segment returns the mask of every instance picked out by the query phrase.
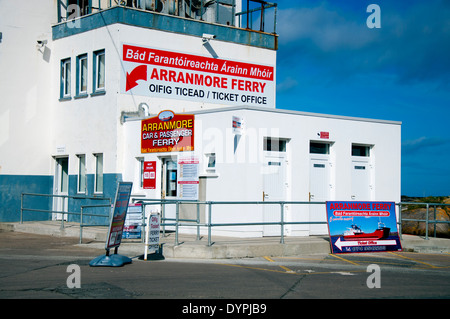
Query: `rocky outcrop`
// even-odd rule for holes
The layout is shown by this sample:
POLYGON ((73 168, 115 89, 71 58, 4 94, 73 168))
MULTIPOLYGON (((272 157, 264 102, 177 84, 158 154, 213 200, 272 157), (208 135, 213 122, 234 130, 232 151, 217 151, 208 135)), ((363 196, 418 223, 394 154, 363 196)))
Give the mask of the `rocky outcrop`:
MULTIPOLYGON (((426 220, 426 206, 424 205, 404 205, 402 209, 402 233, 425 236, 426 224, 424 221, 404 221, 403 219, 415 219, 426 220)), ((428 236, 434 236, 435 226, 436 228, 436 236, 439 237, 450 238, 450 224, 446 223, 429 223, 428 230, 428 236)), ((436 220, 441 221, 450 221, 450 206, 436 206, 436 220)), ((434 213, 435 215, 434 206, 430 205, 428 217, 430 221, 434 219, 434 213)), ((443 204, 450 204, 450 198, 447 198, 442 201, 443 204)))

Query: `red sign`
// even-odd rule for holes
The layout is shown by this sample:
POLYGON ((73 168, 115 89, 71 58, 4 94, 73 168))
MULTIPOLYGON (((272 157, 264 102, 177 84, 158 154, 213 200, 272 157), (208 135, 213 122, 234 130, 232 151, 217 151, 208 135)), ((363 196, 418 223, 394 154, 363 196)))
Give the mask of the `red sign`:
POLYGON ((197 55, 174 51, 169 51, 127 44, 123 44, 121 58, 124 72, 121 72, 121 83, 120 87, 121 93, 162 98, 194 101, 204 103, 210 103, 234 105, 275 106, 275 66, 250 63, 246 62, 214 58, 209 56, 197 55))
POLYGON ((155 117, 143 120, 141 124, 141 153, 171 152, 194 151, 194 115, 179 114, 175 114, 171 111, 162 111, 155 117))
POLYGON ((123 61, 147 64, 151 65, 169 67, 195 71, 200 71, 224 75, 243 76, 249 78, 274 81, 274 68, 270 66, 266 66, 249 63, 219 59, 182 53, 167 51, 124 44, 123 47, 123 61))
POLYGON ((156 161, 146 161, 144 162, 143 175, 143 188, 146 189, 155 189, 156 187, 156 161))
POLYGON ((320 132, 320 134, 319 134, 321 139, 329 139, 329 132, 322 132, 324 131, 320 132))

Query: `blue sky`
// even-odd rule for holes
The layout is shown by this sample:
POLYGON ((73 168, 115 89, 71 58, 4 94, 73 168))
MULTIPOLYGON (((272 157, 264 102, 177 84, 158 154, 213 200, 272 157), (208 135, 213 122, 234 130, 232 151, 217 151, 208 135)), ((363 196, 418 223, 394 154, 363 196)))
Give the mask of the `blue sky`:
POLYGON ((300 1, 274 0, 278 4, 277 29, 279 36, 279 48, 277 54, 277 108, 340 115, 402 121, 402 194, 412 196, 450 195, 450 116, 450 0, 415 1, 371 0, 304 0, 300 1), (381 14, 381 28, 368 28, 366 22, 369 15, 366 8, 373 3, 379 5, 381 14))

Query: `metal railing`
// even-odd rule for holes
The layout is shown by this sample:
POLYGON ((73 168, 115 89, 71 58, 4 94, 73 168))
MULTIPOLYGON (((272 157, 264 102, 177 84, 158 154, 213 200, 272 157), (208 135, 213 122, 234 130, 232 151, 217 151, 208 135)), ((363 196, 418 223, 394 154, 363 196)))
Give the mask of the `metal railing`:
MULTIPOLYGON (((180 227, 196 227, 196 239, 200 240, 200 231, 202 227, 207 230, 207 245, 212 246, 212 229, 217 227, 262 226, 274 225, 280 227, 279 235, 281 244, 285 243, 285 225, 327 225, 326 216, 323 216, 323 221, 286 221, 284 216, 286 205, 321 205, 325 206, 327 202, 289 201, 200 201, 169 199, 153 199, 134 197, 130 200, 142 204, 144 217, 141 226, 146 227, 145 216, 146 206, 158 206, 158 210, 161 214, 161 223, 163 236, 165 236, 166 230, 166 226, 173 226, 175 230, 175 245, 179 245, 179 231, 180 227), (219 206, 222 205, 270 205, 279 206, 279 217, 277 221, 239 222, 213 222, 213 206, 219 206), (196 205, 195 218, 180 218, 180 211, 181 205, 196 205), (175 217, 166 217, 167 205, 175 205, 175 217), (205 211, 203 223, 201 221, 200 206, 204 206, 205 211)), ((59 195, 50 195, 42 194, 22 193, 21 200, 21 204, 20 223, 23 223, 23 212, 41 212, 50 214, 57 213, 62 214, 61 223, 61 229, 64 229, 64 215, 80 215, 80 244, 82 240, 82 228, 93 226, 110 226, 108 225, 92 225, 83 223, 83 218, 87 216, 110 218, 110 215, 92 214, 85 213, 85 209, 102 208, 111 207, 111 198, 59 195), (59 211, 55 210, 30 208, 24 207, 24 196, 38 196, 52 198, 64 198, 76 200, 108 200, 110 204, 98 205, 80 205, 80 212, 59 211)), ((402 236, 402 222, 408 221, 425 222, 425 239, 429 240, 429 224, 434 225, 434 237, 436 237, 436 225, 441 223, 450 224, 450 221, 436 219, 437 207, 450 207, 450 204, 409 202, 401 202, 394 204, 398 207, 399 217, 397 222, 399 235, 402 236), (426 207, 425 219, 402 218, 402 208, 406 205, 417 205, 426 207), (433 213, 433 218, 429 218, 431 210, 433 213)))
POLYGON ((94 214, 92 213, 88 214, 84 212, 85 209, 100 208, 104 208, 111 207, 111 198, 103 197, 75 196, 65 195, 47 194, 25 193, 21 193, 20 224, 23 224, 24 220, 24 212, 37 212, 47 214, 61 214, 60 219, 61 224, 60 229, 64 229, 64 224, 66 217, 71 215, 80 217, 79 221, 80 233, 80 244, 82 241, 82 227, 101 226, 109 226, 106 224, 83 224, 83 217, 89 216, 90 217, 102 217, 107 218, 109 223, 111 211, 108 215, 102 214, 94 214), (58 198, 62 199, 62 210, 46 209, 42 209, 27 207, 23 206, 26 200, 26 197, 34 197, 51 198, 51 203, 47 201, 47 205, 53 207, 56 199, 58 198), (94 205, 80 205, 80 211, 69 211, 69 200, 78 201, 86 200, 97 201, 108 201, 108 204, 94 205))
MULTIPOLYGON (((326 208, 326 202, 285 201, 200 201, 178 200, 168 200, 135 198, 133 201, 139 201, 143 206, 144 213, 146 206, 161 206, 161 216, 163 237, 165 233, 165 226, 175 226, 175 245, 179 245, 179 227, 197 227, 197 240, 200 240, 200 227, 207 227, 207 245, 212 246, 212 228, 228 226, 247 226, 276 225, 280 226, 280 243, 284 244, 285 233, 284 229, 286 225, 308 225, 327 224, 325 215, 323 221, 285 221, 284 214, 286 205, 324 205, 324 212, 326 208), (268 222, 246 222, 216 223, 212 222, 213 214, 213 207, 218 205, 274 205, 279 206, 279 220, 268 222), (197 214, 195 219, 180 218, 180 205, 196 205, 197 214), (175 218, 167 218, 165 213, 167 205, 176 205, 175 212, 175 218), (205 218, 205 222, 200 223, 200 205, 207 206, 207 211, 205 218)), ((450 221, 436 220, 436 208, 440 206, 450 206, 450 204, 428 203, 415 203, 401 202, 394 204, 398 207, 399 219, 397 220, 399 236, 402 237, 402 221, 412 221, 425 222, 426 226, 426 232, 425 239, 429 240, 428 229, 430 224, 434 224, 434 235, 436 238, 436 224, 443 223, 450 224, 450 221), (402 218, 402 205, 409 205, 407 204, 421 205, 425 205, 427 210, 425 219, 418 219, 402 218), (429 215, 430 207, 434 207, 434 218, 430 220, 429 215)))
MULTIPOLYGON (((400 235, 401 231, 402 221, 425 222, 425 239, 428 240, 429 238, 429 225, 432 224, 434 225, 433 230, 433 236, 437 238, 437 224, 450 224, 450 221, 440 220, 436 220, 437 214, 437 207, 450 207, 450 204, 436 203, 432 203, 410 202, 401 202, 396 204, 399 208, 399 220, 398 222, 400 235), (403 218, 401 213, 403 213, 402 208, 406 205, 421 206, 425 206, 426 210, 425 215, 425 219, 421 219, 403 218), (430 208, 433 208, 433 219, 430 219, 430 208)), ((450 238, 450 234, 449 235, 450 238)))
POLYGON ((166 0, 109 0, 105 1, 99 0, 93 0, 89 2, 80 0, 72 1, 70 5, 68 0, 58 0, 57 7, 57 13, 58 23, 72 20, 79 17, 98 12, 117 6, 166 14, 203 21, 208 19, 208 22, 226 24, 224 21, 228 21, 234 27, 234 21, 236 5, 235 0, 166 0), (209 14, 206 11, 213 8, 213 12, 209 14), (220 10, 223 8, 227 8, 227 10, 220 10))
POLYGON ((141 203, 145 212, 145 206, 150 206, 161 205, 161 224, 164 237, 166 226, 175 226, 175 245, 179 245, 179 228, 188 226, 191 227, 197 227, 197 240, 200 240, 200 227, 207 227, 207 245, 212 246, 212 228, 216 227, 237 226, 261 226, 276 225, 280 226, 280 243, 284 244, 284 225, 308 225, 327 224, 325 217, 325 221, 284 221, 284 213, 286 205, 325 205, 325 202, 282 201, 200 201, 178 200, 165 200, 134 198, 131 200, 141 203), (280 207, 279 221, 246 222, 212 223, 213 211, 213 205, 275 205, 280 207), (186 219, 180 218, 180 205, 196 205, 197 217, 194 219, 186 219), (166 205, 176 205, 175 214, 175 218, 169 218, 165 216, 166 205), (200 223, 200 205, 204 205, 207 207, 206 222, 200 223))
POLYGON ((243 28, 276 34, 277 12, 277 4, 261 0, 247 0, 246 5, 243 5, 242 12, 236 12, 236 0, 180 0, 179 5, 177 0, 164 1, 150 0, 109 0, 105 1, 99 0, 86 1, 80 0, 70 2, 67 0, 57 0, 57 19, 58 23, 72 21, 77 18, 118 6, 149 11, 156 13, 163 13, 188 18, 227 25, 235 26, 237 21, 237 27, 243 28), (206 13, 209 8, 213 9, 214 13, 206 13), (225 11, 221 8, 227 8, 225 11))
POLYGON ((244 11, 236 13, 236 17, 239 17, 238 22, 238 28, 243 24, 244 16, 246 16, 246 29, 253 29, 253 13, 259 12, 259 17, 255 20, 257 23, 259 18, 259 31, 265 32, 266 28, 265 25, 266 21, 273 22, 273 28, 271 33, 276 34, 277 12, 277 4, 261 0, 247 0, 247 9, 244 11), (266 13, 267 15, 267 10, 273 8, 274 8, 273 17, 269 17, 267 20, 266 13), (260 4, 260 7, 250 9, 250 2, 252 2, 260 4), (273 19, 273 21, 269 20, 273 19))

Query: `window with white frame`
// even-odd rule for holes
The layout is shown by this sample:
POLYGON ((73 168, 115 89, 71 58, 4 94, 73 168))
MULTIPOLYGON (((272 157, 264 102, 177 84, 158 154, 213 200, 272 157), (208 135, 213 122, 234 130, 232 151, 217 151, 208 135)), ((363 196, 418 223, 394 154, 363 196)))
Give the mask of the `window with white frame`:
POLYGON ((72 59, 69 58, 61 60, 61 71, 60 92, 60 97, 61 99, 65 99, 70 98, 71 94, 71 60, 72 59))
POLYGON ((206 155, 205 153, 206 159, 206 173, 215 173, 216 171, 216 154, 214 153, 207 153, 206 155))
POLYGON ((352 156, 366 157, 370 157, 370 148, 372 148, 368 145, 364 145, 352 144, 352 156))
POLYGON ((263 150, 265 151, 286 152, 287 140, 285 139, 275 138, 269 137, 265 137, 264 139, 263 150))
POLYGON ((82 54, 77 57, 77 79, 76 92, 77 96, 83 96, 87 95, 88 75, 88 63, 87 54, 82 54))
POLYGON ((78 168, 78 179, 77 177, 78 185, 77 192, 80 193, 86 193, 86 157, 83 153, 82 155, 77 155, 79 163, 78 168))
POLYGON ((93 93, 101 93, 105 91, 105 50, 94 51, 93 61, 94 65, 93 66, 94 73, 93 80, 93 93))
POLYGON ((97 153, 99 154, 94 154, 96 163, 95 182, 95 193, 102 193, 103 191, 103 154, 101 153, 97 153))
POLYGON ((329 143, 325 143, 310 141, 310 154, 322 154, 326 155, 330 154, 330 145, 329 143))
POLYGON ((139 172, 139 184, 140 188, 143 188, 144 172, 144 159, 143 157, 140 157, 136 158, 138 162, 139 172))

